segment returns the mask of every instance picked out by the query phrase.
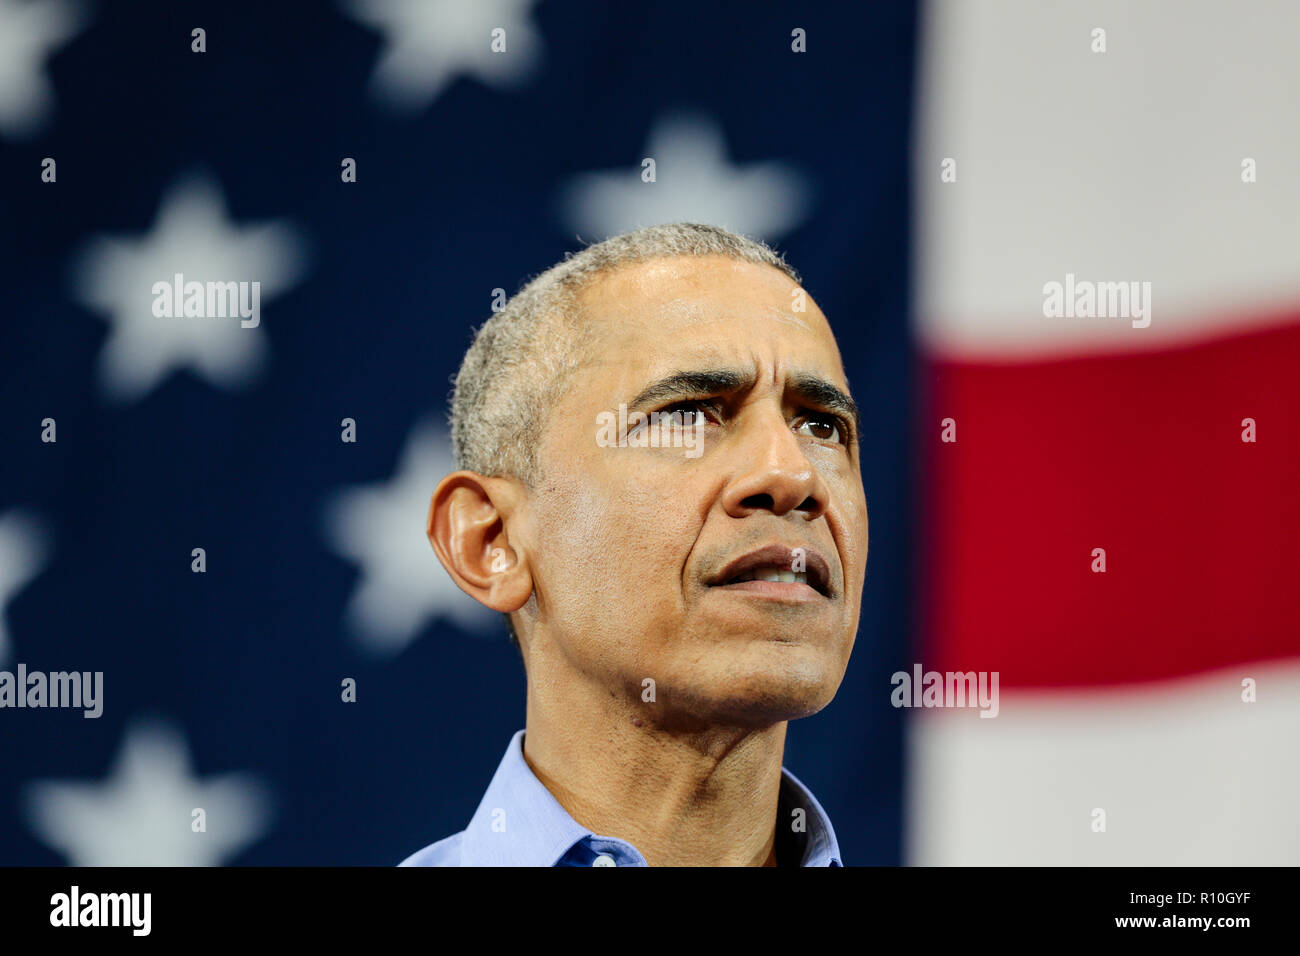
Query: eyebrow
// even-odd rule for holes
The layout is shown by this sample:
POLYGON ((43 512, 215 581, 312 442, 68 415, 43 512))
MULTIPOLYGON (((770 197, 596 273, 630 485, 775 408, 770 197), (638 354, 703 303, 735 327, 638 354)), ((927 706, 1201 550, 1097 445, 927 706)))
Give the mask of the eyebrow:
MULTIPOLYGON (((732 369, 708 369, 693 371, 675 371, 648 385, 629 403, 629 407, 638 407, 672 400, 741 392, 753 387, 756 377, 754 373, 732 369)), ((861 432, 860 413, 857 405, 847 393, 828 381, 814 375, 797 374, 788 382, 787 391, 813 406, 841 414, 852 422, 855 435, 861 432)))

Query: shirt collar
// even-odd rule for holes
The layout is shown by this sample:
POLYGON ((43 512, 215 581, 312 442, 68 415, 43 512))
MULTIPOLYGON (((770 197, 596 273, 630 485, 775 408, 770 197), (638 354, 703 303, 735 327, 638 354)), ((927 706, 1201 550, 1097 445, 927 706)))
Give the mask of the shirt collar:
MULTIPOLYGON (((531 770, 523 756, 524 729, 515 733, 462 839, 462 864, 474 866, 557 866, 577 844, 622 846, 628 858, 645 865, 640 853, 623 841, 596 835, 573 819, 531 770)), ((802 866, 842 866, 838 845, 828 816, 807 787, 782 767, 782 806, 806 810, 802 866)))

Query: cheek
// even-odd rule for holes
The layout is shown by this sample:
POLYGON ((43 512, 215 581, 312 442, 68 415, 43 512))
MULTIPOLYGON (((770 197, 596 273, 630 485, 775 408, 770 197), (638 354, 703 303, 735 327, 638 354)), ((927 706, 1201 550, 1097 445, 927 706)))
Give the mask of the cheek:
POLYGON ((861 532, 857 541, 856 563, 857 567, 856 576, 856 585, 860 597, 861 591, 865 584, 866 570, 869 558, 869 546, 868 521, 865 508, 862 514, 861 532))
POLYGON ((694 540, 689 509, 682 499, 657 489, 611 482, 601 484, 586 481, 552 485, 544 501, 539 502, 536 545, 542 592, 551 611, 568 626, 608 630, 614 620, 625 631, 681 608, 681 570, 694 540))
POLYGON ((840 512, 840 536, 839 546, 842 559, 845 563, 846 579, 855 587, 859 588, 864 580, 869 546, 869 525, 866 501, 860 484, 856 482, 842 481, 839 488, 838 500, 843 503, 840 512))

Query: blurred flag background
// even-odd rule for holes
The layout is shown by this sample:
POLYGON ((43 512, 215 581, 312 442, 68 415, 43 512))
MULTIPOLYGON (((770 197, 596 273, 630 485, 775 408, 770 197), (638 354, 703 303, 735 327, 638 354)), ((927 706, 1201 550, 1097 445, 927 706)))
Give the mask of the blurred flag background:
POLYGON ((1292 54, 1300 8, 1286 3, 951 3, 926 7, 917 100, 918 334, 925 365, 919 449, 925 461, 922 659, 938 671, 999 670, 1002 709, 995 720, 935 708, 909 726, 908 859, 917 863, 1300 864, 1300 560, 1300 276, 1300 65, 1292 54), (1149 282, 1146 316, 1047 317, 1045 285, 1149 282), (956 159, 956 182, 940 179, 945 158, 956 159), (942 420, 953 419, 956 441, 942 442, 942 420))
POLYGON ((862 469, 871 515, 871 549, 858 644, 839 696, 823 713, 791 725, 785 762, 828 808, 848 863, 1300 863, 1300 633, 1293 543, 1300 528, 1300 243, 1300 71, 1289 48, 1300 14, 1283 2, 1040 5, 1031 3, 622 5, 496 0, 79 4, 62 0, 0 0, 0 277, 10 295, 0 334, 0 671, 103 671, 103 712, 0 708, 0 864, 389 864, 465 826, 523 713, 522 669, 499 621, 453 587, 422 534, 429 493, 452 466, 444 422, 450 374, 495 300, 584 243, 652 222, 706 221, 765 239, 784 251, 832 322, 864 420, 862 469), (1000 712, 894 708, 891 674, 923 669, 1000 672, 1000 712), (154 283, 184 278, 260 282, 259 321, 154 316, 154 283), (1151 282, 1150 320, 1044 316, 1045 284, 1151 282))

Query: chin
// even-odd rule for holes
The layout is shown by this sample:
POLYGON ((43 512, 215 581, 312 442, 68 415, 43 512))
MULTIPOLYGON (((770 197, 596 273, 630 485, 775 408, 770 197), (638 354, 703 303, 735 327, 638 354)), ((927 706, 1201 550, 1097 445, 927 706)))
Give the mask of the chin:
POLYGON ((811 716, 830 704, 842 680, 846 663, 837 656, 807 645, 770 641, 762 648, 749 648, 748 653, 730 660, 716 660, 716 679, 701 680, 704 675, 695 674, 691 696, 696 698, 699 705, 695 712, 715 714, 717 722, 759 726, 811 716))

